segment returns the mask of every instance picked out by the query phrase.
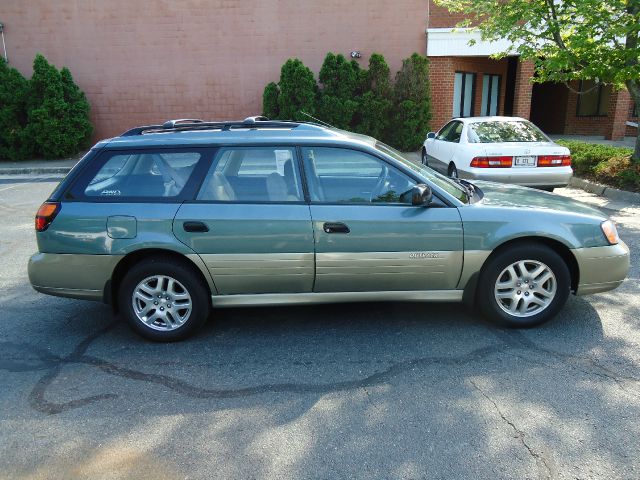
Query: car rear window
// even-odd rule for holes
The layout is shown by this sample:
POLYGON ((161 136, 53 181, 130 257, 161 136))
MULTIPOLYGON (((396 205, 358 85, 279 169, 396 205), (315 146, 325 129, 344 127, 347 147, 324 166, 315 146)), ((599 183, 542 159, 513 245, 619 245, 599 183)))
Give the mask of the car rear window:
POLYGON ((97 172, 84 188, 83 194, 87 197, 138 197, 169 198, 179 196, 185 187, 196 165, 202 156, 201 152, 146 152, 131 152, 112 155, 97 172))
POLYGON ((468 138, 469 143, 491 143, 514 142, 537 142, 548 141, 547 137, 532 123, 524 121, 489 121, 485 122, 469 123, 468 138))

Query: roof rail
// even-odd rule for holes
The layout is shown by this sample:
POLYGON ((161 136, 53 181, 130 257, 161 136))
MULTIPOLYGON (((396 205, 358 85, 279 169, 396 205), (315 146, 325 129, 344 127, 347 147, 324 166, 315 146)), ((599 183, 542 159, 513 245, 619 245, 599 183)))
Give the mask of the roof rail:
POLYGON ((199 119, 185 119, 169 120, 160 125, 149 125, 136 127, 126 131, 120 136, 131 136, 142 135, 146 133, 163 133, 189 131, 218 129, 224 131, 228 131, 232 129, 289 128, 295 128, 301 125, 310 125, 321 128, 325 128, 321 125, 310 122, 303 122, 280 120, 270 120, 266 117, 262 116, 252 116, 240 121, 207 122, 199 119))

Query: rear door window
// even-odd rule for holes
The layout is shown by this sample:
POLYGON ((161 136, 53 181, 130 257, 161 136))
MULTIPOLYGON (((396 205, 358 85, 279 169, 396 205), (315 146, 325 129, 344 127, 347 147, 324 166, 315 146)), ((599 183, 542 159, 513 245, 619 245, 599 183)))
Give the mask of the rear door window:
POLYGON ((303 191, 294 148, 283 146, 277 147, 231 147, 219 149, 212 165, 205 177, 197 197, 198 200, 220 202, 283 203, 304 201, 303 191))
POLYGON ((81 187, 76 189, 77 196, 83 197, 107 199, 133 199, 137 198, 154 199, 174 199, 183 196, 197 166, 206 154, 205 151, 193 151, 187 150, 181 151, 146 150, 142 151, 116 152, 105 152, 109 157, 99 168, 88 175, 89 181, 82 182, 81 187))

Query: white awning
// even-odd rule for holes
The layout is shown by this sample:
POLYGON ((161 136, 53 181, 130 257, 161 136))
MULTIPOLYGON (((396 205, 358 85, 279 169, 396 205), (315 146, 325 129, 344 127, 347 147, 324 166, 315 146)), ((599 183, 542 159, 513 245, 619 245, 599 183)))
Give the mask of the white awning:
POLYGON ((487 56, 507 51, 514 50, 514 44, 507 40, 500 40, 492 42, 482 40, 479 31, 468 28, 429 28, 426 30, 427 36, 427 56, 433 57, 452 56, 487 56), (475 44, 470 46, 468 42, 475 39, 475 44))

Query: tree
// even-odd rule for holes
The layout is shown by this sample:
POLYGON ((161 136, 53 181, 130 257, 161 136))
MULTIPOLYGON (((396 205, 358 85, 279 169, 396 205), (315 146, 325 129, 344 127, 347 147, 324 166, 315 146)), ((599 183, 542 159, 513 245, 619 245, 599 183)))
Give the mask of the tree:
POLYGON ((390 70, 384 58, 381 54, 373 53, 369 60, 369 68, 364 78, 364 92, 359 99, 359 117, 355 129, 357 132, 369 135, 382 140, 386 141, 391 120, 390 116, 393 104, 391 100, 392 96, 392 91, 390 79, 390 70))
POLYGON ((310 120, 301 112, 305 112, 312 115, 315 113, 315 101, 317 90, 317 85, 313 74, 310 69, 303 64, 299 59, 288 59, 282 67, 279 85, 280 92, 278 99, 279 117, 282 119, 303 121, 310 120))
POLYGON ((24 131, 27 123, 26 108, 26 102, 28 87, 28 82, 16 68, 10 68, 4 58, 0 57, 0 158, 4 159, 19 160, 23 159, 30 155, 32 143, 26 140, 24 131))
POLYGON ((394 89, 394 113, 392 122, 391 143, 398 148, 405 151, 416 150, 422 143, 429 129, 429 123, 432 118, 429 76, 429 62, 427 58, 415 53, 403 61, 401 69, 397 74, 394 89))
MULTIPOLYGON (((511 53, 518 53, 522 60, 534 60, 536 68, 535 82, 569 82, 575 80, 593 80, 619 88, 627 88, 636 105, 640 105, 640 0, 574 0, 570 1, 556 0, 435 0, 438 4, 447 8, 452 12, 464 14, 468 18, 461 26, 475 25, 484 40, 509 39, 513 44, 511 52, 503 52, 496 57, 511 53)), ((640 128, 633 156, 634 161, 640 163, 640 128)))
POLYGON ((85 95, 75 83, 71 73, 67 67, 63 67, 60 73, 63 92, 63 98, 67 105, 67 120, 64 124, 65 131, 68 141, 75 145, 76 151, 87 146, 93 131, 93 127, 89 119, 90 106, 85 95))
POLYGON ((346 129, 351 127, 352 119, 357 108, 356 92, 359 86, 359 65, 355 62, 348 62, 342 54, 327 53, 319 74, 319 79, 322 86, 319 95, 317 113, 321 120, 337 128, 346 129))
POLYGON ((274 82, 270 82, 265 88, 263 94, 263 104, 262 115, 270 119, 279 119, 279 108, 278 104, 279 90, 278 85, 274 82))
POLYGON ((28 123, 25 132, 34 144, 36 153, 48 157, 60 157, 69 156, 77 153, 88 140, 92 130, 91 124, 88 117, 89 111, 89 105, 84 95, 74 82, 70 72, 65 68, 60 72, 41 55, 37 54, 34 60, 32 77, 29 83, 29 93, 27 103, 27 113, 28 123))

